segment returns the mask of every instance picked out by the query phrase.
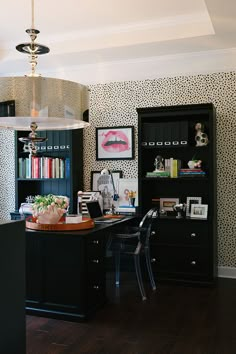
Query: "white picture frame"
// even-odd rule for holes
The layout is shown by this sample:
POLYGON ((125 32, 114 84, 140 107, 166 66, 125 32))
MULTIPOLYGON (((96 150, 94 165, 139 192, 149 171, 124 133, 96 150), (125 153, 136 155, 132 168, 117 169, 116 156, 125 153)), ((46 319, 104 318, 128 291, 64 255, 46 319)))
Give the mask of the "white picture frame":
POLYGON ((118 196, 119 194, 118 204, 120 207, 123 206, 130 206, 130 204, 128 194, 131 191, 135 193, 135 201, 134 206, 137 207, 138 205, 138 179, 136 178, 132 179, 128 179, 122 178, 118 180, 118 196))
POLYGON ((190 217, 192 218, 203 219, 207 219, 208 213, 208 205, 206 204, 192 204, 191 208, 191 212, 190 217))
POLYGON ((201 204, 202 202, 202 197, 187 197, 186 202, 186 217, 190 217, 191 213, 191 206, 195 204, 201 204))
POLYGON ((168 211, 174 211, 173 208, 174 205, 179 204, 179 198, 160 198, 160 210, 163 210, 167 212, 168 211))

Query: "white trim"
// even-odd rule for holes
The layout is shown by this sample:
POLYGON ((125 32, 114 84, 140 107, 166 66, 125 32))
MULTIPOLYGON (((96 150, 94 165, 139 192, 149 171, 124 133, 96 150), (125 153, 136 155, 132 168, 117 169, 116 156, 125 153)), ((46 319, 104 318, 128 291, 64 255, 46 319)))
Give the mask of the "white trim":
POLYGON ((219 266, 218 269, 218 277, 229 278, 236 278, 236 269, 235 267, 231 267, 219 266))
MULTIPOLYGON (((130 60, 115 61, 98 63, 92 63, 88 65, 76 65, 62 68, 53 72, 46 72, 46 76, 62 78, 68 80, 77 81, 83 84, 102 84, 112 82, 132 81, 163 78, 181 76, 190 76, 202 74, 210 74, 220 72, 236 71, 236 48, 227 49, 202 52, 169 55, 130 60)), ((41 72, 43 76, 42 69, 41 72)))
MULTIPOLYGON (((202 52, 175 54, 177 55, 168 55, 116 61, 110 61, 98 63, 94 62, 90 64, 80 64, 76 65, 60 66, 54 67, 53 71, 47 69, 45 65, 43 69, 43 59, 39 71, 44 76, 57 78, 74 81, 87 85, 96 84, 103 84, 111 82, 136 81, 141 80, 148 80, 181 76, 192 76, 202 74, 210 74, 220 72, 236 71, 236 48, 229 49, 215 50, 202 52)), ((0 76, 14 76, 25 75, 28 63, 24 61, 24 72, 8 72, 9 63, 4 63, 8 66, 5 69, 2 61, 0 76)))

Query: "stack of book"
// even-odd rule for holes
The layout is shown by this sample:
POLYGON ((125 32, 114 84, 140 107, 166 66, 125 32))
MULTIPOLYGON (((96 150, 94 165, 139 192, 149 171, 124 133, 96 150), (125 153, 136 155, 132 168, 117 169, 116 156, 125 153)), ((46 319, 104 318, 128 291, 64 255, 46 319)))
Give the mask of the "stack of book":
POLYGON ((120 205, 116 210, 117 213, 120 214, 125 214, 130 215, 136 213, 136 207, 127 205, 120 205))
POLYGON ((164 171, 158 171, 148 172, 146 173, 146 177, 170 177, 170 171, 162 170, 164 171))
POLYGON ((202 168, 197 168, 193 169, 187 168, 185 169, 183 168, 179 170, 179 177, 204 177, 206 176, 206 172, 201 169, 202 168))

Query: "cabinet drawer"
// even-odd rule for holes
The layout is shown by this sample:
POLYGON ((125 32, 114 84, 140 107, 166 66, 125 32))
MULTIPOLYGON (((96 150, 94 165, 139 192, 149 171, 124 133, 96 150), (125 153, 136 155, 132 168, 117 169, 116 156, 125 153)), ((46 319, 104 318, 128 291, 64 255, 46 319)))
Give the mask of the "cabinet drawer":
POLYGON ((152 243, 173 244, 180 245, 178 244, 189 245, 207 245, 209 242, 209 236, 208 223, 203 221, 191 221, 189 220, 177 222, 174 220, 169 220, 169 222, 161 223, 154 225, 153 230, 153 234, 151 238, 152 243))
POLYGON ((90 279, 88 283, 88 299, 87 297, 88 302, 88 306, 97 306, 101 303, 105 302, 106 294, 105 279, 99 278, 95 279, 90 279))
POLYGON ((211 269, 212 259, 210 252, 208 248, 202 248, 196 247, 192 248, 188 247, 183 248, 177 247, 157 247, 151 247, 151 258, 153 270, 154 272, 171 273, 176 273, 194 274, 205 275, 210 274, 211 269))
POLYGON ((87 251, 88 257, 92 258, 101 257, 102 257, 104 252, 103 241, 98 237, 94 236, 90 239, 88 240, 87 245, 87 251))

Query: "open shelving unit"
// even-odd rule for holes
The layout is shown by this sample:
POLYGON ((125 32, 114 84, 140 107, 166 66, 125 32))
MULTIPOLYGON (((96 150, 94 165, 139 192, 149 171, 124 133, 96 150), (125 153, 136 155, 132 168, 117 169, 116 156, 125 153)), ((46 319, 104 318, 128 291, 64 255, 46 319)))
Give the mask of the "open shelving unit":
POLYGON ((217 231, 216 208, 216 153, 215 122, 216 112, 212 103, 144 108, 138 108, 138 127, 139 135, 138 146, 139 196, 141 212, 143 214, 156 204, 155 200, 169 198, 178 198, 180 203, 185 204, 188 197, 202 197, 201 203, 208 206, 207 219, 185 217, 178 219, 174 211, 158 219, 154 225, 151 244, 153 268, 157 278, 179 282, 206 284, 214 284, 217 272, 217 231), (176 178, 146 177, 146 173, 154 170, 154 161, 157 155, 161 156, 164 161, 171 158, 179 160, 182 168, 188 169, 188 163, 194 156, 201 161, 205 175, 200 177, 196 175, 184 177, 177 176, 176 178), (204 124, 209 141, 206 146, 196 146, 195 135, 195 125, 199 122, 204 124))

